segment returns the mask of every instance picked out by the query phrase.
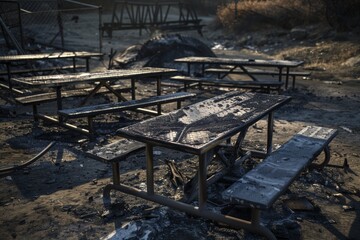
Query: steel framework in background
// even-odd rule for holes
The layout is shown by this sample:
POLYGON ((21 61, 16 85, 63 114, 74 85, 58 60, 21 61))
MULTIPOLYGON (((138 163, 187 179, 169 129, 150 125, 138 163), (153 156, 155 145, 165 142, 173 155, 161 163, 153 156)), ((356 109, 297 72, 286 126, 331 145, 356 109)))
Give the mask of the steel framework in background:
POLYGON ((114 3, 111 21, 103 23, 102 34, 106 32, 110 38, 114 30, 124 30, 139 29, 139 33, 141 36, 142 30, 152 31, 157 29, 164 30, 197 30, 201 34, 201 29, 203 25, 200 25, 201 19, 199 19, 195 9, 189 4, 178 1, 163 1, 149 2, 132 0, 134 1, 115 1, 114 3))
MULTIPOLYGON (((0 1, 0 6, 7 6, 2 9, 9 9, 10 5, 18 4, 19 12, 19 21, 13 17, 4 19, 4 23, 13 34, 14 36, 18 36, 20 31, 20 37, 16 37, 21 44, 26 50, 31 51, 31 46, 37 43, 46 46, 64 50, 89 50, 93 51, 97 48, 100 53, 102 51, 101 26, 101 18, 102 10, 101 6, 86 4, 71 0, 18 0, 17 2, 13 1, 0 1), (15 35, 13 28, 8 27, 16 25, 22 26, 17 30, 15 35)), ((2 14, 9 15, 6 11, 2 14)))

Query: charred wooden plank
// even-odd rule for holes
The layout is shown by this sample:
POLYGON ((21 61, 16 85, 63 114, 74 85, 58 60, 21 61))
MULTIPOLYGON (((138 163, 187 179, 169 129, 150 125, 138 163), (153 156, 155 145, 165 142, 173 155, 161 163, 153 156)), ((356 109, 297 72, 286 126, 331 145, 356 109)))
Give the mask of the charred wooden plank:
POLYGON ((87 156, 99 161, 106 163, 118 162, 123 160, 127 157, 135 152, 145 148, 145 144, 136 141, 124 139, 120 139, 120 140, 104 146, 99 146, 95 147, 91 150, 87 151, 86 154, 87 156))
MULTIPOLYGON (((223 73, 236 74, 248 74, 246 73, 240 69, 235 69, 230 72, 230 68, 210 68, 205 70, 206 73, 225 74, 223 73)), ((271 71, 260 69, 250 68, 252 69, 248 69, 248 73, 256 75, 279 76, 279 71, 271 71)), ((311 75, 311 72, 305 71, 290 71, 289 74, 289 76, 295 76, 307 77, 311 75)))
POLYGON ((111 164, 112 168, 113 178, 113 184, 120 184, 120 175, 119 162, 124 160, 133 154, 140 151, 145 149, 145 144, 136 141, 124 139, 121 139, 115 142, 104 146, 100 146, 86 152, 87 156, 96 160, 100 161, 104 163, 111 164))
POLYGON ((257 86, 272 86, 276 87, 281 86, 284 84, 276 81, 244 81, 228 80, 224 79, 204 78, 195 77, 183 76, 174 76, 169 79, 179 81, 194 83, 196 82, 207 83, 211 83, 220 85, 224 85, 229 84, 227 85, 242 86, 252 85, 257 86))
POLYGON ((282 193, 284 193, 289 186, 305 168, 309 166, 311 163, 328 145, 337 134, 337 130, 328 128, 314 126, 310 126, 305 128, 294 136, 287 142, 269 156, 263 161, 237 181, 222 193, 222 197, 231 203, 245 205, 255 208, 266 209, 270 207, 282 193))
POLYGON ((21 60, 25 61, 32 60, 42 60, 52 59, 73 58, 82 58, 101 57, 105 55, 102 53, 89 52, 83 51, 79 52, 75 52, 69 51, 71 52, 63 52, 43 53, 28 54, 12 55, 0 56, 0 62, 21 61, 21 60))
MULTIPOLYGON (((210 68, 205 70, 206 73, 218 74, 218 78, 220 78, 222 74, 242 74, 247 75, 247 74, 263 76, 267 76, 278 77, 279 75, 279 71, 270 71, 261 69, 251 68, 247 69, 247 73, 240 69, 227 68, 225 67, 223 68, 210 68)), ((305 71, 289 71, 289 73, 284 73, 281 75, 286 75, 286 74, 290 77, 292 77, 292 87, 295 88, 295 83, 296 77, 309 77, 311 74, 311 72, 305 71)), ((286 88, 287 86, 287 81, 286 83, 286 88)))
POLYGON ((122 102, 95 105, 91 106, 86 106, 78 108, 68 109, 58 111, 58 114, 63 116, 67 118, 72 118, 89 117, 108 113, 112 113, 129 110, 134 110, 138 108, 146 107, 155 105, 159 104, 163 104, 172 102, 176 102, 182 101, 196 95, 192 93, 182 92, 178 92, 176 93, 151 97, 137 100, 133 100, 122 102))
POLYGON ((217 86, 228 87, 238 88, 251 89, 264 89, 268 91, 273 90, 280 91, 280 89, 283 84, 282 82, 274 81, 241 81, 222 79, 207 78, 205 77, 202 78, 186 76, 174 76, 170 78, 170 79, 174 81, 184 82, 184 89, 188 88, 186 87, 195 86, 193 85, 189 85, 192 84, 197 83, 203 85, 217 86))

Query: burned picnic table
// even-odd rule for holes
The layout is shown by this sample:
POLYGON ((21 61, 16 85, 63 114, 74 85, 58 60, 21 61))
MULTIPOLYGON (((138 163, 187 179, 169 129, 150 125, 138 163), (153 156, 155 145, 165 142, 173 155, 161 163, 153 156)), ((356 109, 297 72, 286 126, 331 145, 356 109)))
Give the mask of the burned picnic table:
MULTIPOLYGON (((191 75, 191 66, 196 64, 201 65, 202 69, 201 75, 205 77, 205 74, 218 74, 218 79, 214 79, 214 84, 220 84, 222 79, 230 74, 241 74, 250 77, 251 81, 233 81, 234 85, 235 85, 239 82, 244 85, 254 85, 254 87, 261 85, 265 86, 269 86, 269 81, 265 81, 259 77, 262 76, 273 76, 278 78, 278 89, 284 82, 286 89, 288 86, 289 78, 293 76, 293 88, 294 86, 296 76, 307 76, 311 73, 298 72, 290 71, 290 69, 298 67, 302 65, 303 61, 278 60, 233 58, 203 57, 202 57, 185 57, 183 58, 175 59, 175 62, 187 64, 188 72, 188 76, 183 77, 184 83, 188 81, 187 77, 191 75), (217 69, 212 67, 217 66, 217 69), (267 70, 269 69, 276 69, 274 70, 267 70), (210 68, 206 67, 210 66, 210 68)), ((210 78, 203 79, 199 78, 197 83, 209 83, 211 82, 210 78)), ((276 81, 271 81, 272 85, 276 84, 276 81)), ((178 79, 173 79, 179 81, 181 77, 176 78, 178 79)), ((229 84, 227 81, 225 84, 229 84)))
MULTIPOLYGON (((242 228, 262 235, 270 239, 276 239, 273 233, 267 228, 261 224, 260 211, 269 208, 275 201, 297 177, 302 170, 311 164, 321 151, 328 152, 328 145, 335 136, 337 131, 335 129, 313 126, 306 127, 281 147, 273 152, 272 145, 274 118, 274 112, 291 100, 288 96, 251 93, 228 92, 224 94, 142 122, 119 129, 118 134, 131 142, 125 143, 134 146, 130 151, 118 151, 110 158, 125 161, 128 154, 132 151, 138 151, 144 148, 144 144, 136 144, 132 141, 146 144, 146 190, 141 190, 119 182, 119 165, 113 166, 114 183, 106 186, 104 190, 104 204, 111 203, 110 190, 116 190, 183 211, 188 213, 224 223, 235 228, 242 228), (223 192, 222 197, 231 204, 250 206, 251 212, 251 219, 247 220, 217 212, 207 206, 207 186, 220 178, 218 174, 223 175, 224 169, 207 178, 207 168, 220 147, 231 144, 231 137, 238 135, 233 147, 235 154, 241 147, 249 127, 267 116, 267 145, 266 152, 248 150, 245 155, 235 155, 238 159, 229 159, 227 172, 235 167, 246 158, 254 153, 265 158, 260 164, 223 192), (195 192, 197 191, 198 203, 194 205, 191 201, 179 201, 166 197, 155 192, 154 167, 154 157, 153 150, 156 145, 196 155, 198 156, 198 162, 197 173, 192 180, 198 183, 195 192)), ((101 156, 107 147, 89 153, 95 158, 104 160, 104 156, 101 156)), ((115 149, 122 149, 121 142, 110 146, 108 150, 115 149)), ((327 156, 324 163, 328 163, 329 159, 327 156)), ((125 145, 123 149, 129 149, 125 145)))
POLYGON ((8 89, 13 92, 21 94, 24 92, 12 87, 12 81, 11 81, 13 74, 17 74, 46 71, 68 70, 70 69, 76 72, 77 69, 84 68, 76 63, 76 59, 85 59, 86 63, 85 64, 86 71, 90 71, 90 66, 89 62, 91 58, 96 57, 101 57, 105 54, 101 53, 91 52, 86 52, 83 51, 79 52, 64 52, 42 53, 32 54, 12 55, 0 56, 0 64, 6 64, 6 71, 0 73, 2 75, 7 75, 7 84, 0 83, 0 87, 3 88, 8 89), (55 60, 58 59, 72 59, 72 66, 60 66, 49 69, 37 69, 31 68, 16 70, 12 70, 12 64, 23 62, 28 63, 31 61, 42 61, 55 60))
MULTIPOLYGON (((11 79, 15 82, 26 87, 50 88, 54 88, 56 92, 35 94, 29 96, 19 97, 15 99, 20 104, 33 106, 33 113, 35 121, 39 119, 52 122, 64 127, 74 130, 86 135, 92 135, 90 129, 83 129, 68 123, 64 122, 64 116, 69 117, 77 117, 81 111, 83 113, 80 117, 88 116, 92 117, 97 114, 115 112, 119 110, 119 105, 126 104, 126 110, 133 109, 137 109, 145 106, 154 105, 158 106, 157 113, 147 109, 139 109, 143 112, 157 114, 161 113, 161 104, 173 101, 181 101, 195 94, 184 94, 178 93, 174 95, 161 96, 161 78, 175 74, 178 71, 174 69, 158 68, 142 68, 140 69, 109 70, 101 72, 90 72, 41 76, 18 78, 11 79), (94 95, 99 92, 108 92, 114 94, 120 102, 111 104, 107 106, 93 106, 93 111, 89 111, 89 106, 84 106, 76 109, 76 112, 69 109, 63 109, 63 105, 62 101, 64 97, 74 96, 75 95, 62 89, 66 86, 76 85, 77 84, 95 84, 90 91, 82 92, 78 92, 81 96, 86 95, 80 105, 83 105, 94 95), (152 98, 147 101, 140 99, 136 102, 135 87, 135 83, 137 79, 149 80, 156 79, 156 91, 157 99, 152 98), (57 101, 57 111, 58 119, 38 112, 37 105, 49 101, 57 101), (120 84, 123 88, 117 89, 115 83, 119 81, 121 82, 127 80, 131 80, 131 86, 129 90, 131 91, 132 104, 126 103, 128 100, 121 93, 124 88, 124 84, 120 84)), ((91 127, 91 122, 88 126, 91 127)))
POLYGON ((289 101, 291 97, 276 95, 230 92, 183 108, 118 130, 118 134, 123 137, 145 143, 146 145, 147 167, 147 191, 145 192, 123 184, 108 185, 104 193, 104 197, 109 197, 110 190, 114 189, 181 210, 186 212, 226 223, 232 226, 255 230, 269 236, 268 230, 257 223, 251 223, 220 214, 214 213, 206 209, 207 193, 207 171, 206 169, 213 157, 215 148, 233 136, 240 133, 237 143, 240 144, 249 127, 264 117, 268 116, 268 125, 267 152, 263 155, 270 154, 272 147, 272 141, 274 116, 274 112, 289 101), (196 206, 177 201, 158 195, 154 191, 154 171, 153 167, 154 161, 153 150, 154 146, 160 146, 185 152, 199 156, 198 176, 199 182, 198 196, 199 204, 196 206))

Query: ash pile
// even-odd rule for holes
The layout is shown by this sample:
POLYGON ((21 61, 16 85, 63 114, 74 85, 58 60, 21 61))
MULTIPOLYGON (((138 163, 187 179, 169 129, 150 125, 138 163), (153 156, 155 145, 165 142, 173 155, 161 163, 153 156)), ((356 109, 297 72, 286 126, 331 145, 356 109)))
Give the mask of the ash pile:
POLYGON ((139 44, 128 47, 125 51, 117 53, 111 55, 110 66, 111 69, 137 68, 144 67, 160 67, 177 69, 180 71, 187 71, 186 64, 174 63, 174 59, 183 57, 192 56, 216 57, 209 46, 195 37, 183 36, 179 34, 173 34, 171 35, 160 35, 148 40, 143 44, 139 44))

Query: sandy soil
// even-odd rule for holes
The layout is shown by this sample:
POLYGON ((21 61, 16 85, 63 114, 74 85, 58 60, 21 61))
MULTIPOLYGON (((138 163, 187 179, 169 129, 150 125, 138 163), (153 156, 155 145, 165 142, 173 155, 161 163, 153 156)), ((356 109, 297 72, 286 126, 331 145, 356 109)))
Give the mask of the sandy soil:
MULTIPOLYGON (((4 178, 0 178, 0 239, 100 239, 127 224, 122 230, 117 230, 117 239, 137 239, 151 230, 149 239, 258 239, 258 236, 239 230, 234 230, 200 218, 196 218, 128 195, 117 193, 113 195, 114 203, 110 212, 104 208, 102 194, 103 187, 110 182, 111 167, 84 156, 84 152, 97 144, 102 145, 115 141, 117 128, 142 120, 147 116, 139 114, 126 114, 98 117, 95 127, 102 134, 94 141, 90 142, 84 137, 54 126, 45 124, 35 125, 32 118, 30 107, 14 106, 6 105, 1 99, 2 109, 0 116, 0 159, 1 167, 21 163, 32 157, 51 141, 57 141, 56 145, 43 157, 29 167, 4 178), (125 234, 124 229, 131 229, 137 223, 137 231, 125 234)), ((319 125, 339 129, 339 134, 331 144, 331 164, 342 166, 345 160, 350 164, 348 168, 327 167, 322 171, 305 171, 300 177, 269 211, 264 212, 262 219, 276 234, 279 238, 290 239, 360 239, 360 203, 359 175, 360 141, 360 95, 358 91, 360 84, 358 68, 345 67, 334 61, 324 61, 320 63, 306 62, 304 68, 313 70, 312 79, 297 79, 296 89, 289 89, 282 93, 293 97, 292 102, 279 110, 275 116, 274 145, 279 146, 305 125, 319 125), (286 200, 304 198, 312 203, 313 208, 294 212, 285 206, 286 200)), ((275 36, 266 44, 254 41, 252 45, 232 48, 238 43, 239 37, 222 35, 222 31, 206 28, 204 42, 220 43, 224 46, 229 45, 231 49, 225 50, 220 47, 215 52, 220 56, 247 56, 277 58, 286 55, 305 59, 308 55, 304 48, 319 52, 322 45, 311 44, 314 38, 308 41, 306 47, 304 42, 293 42, 292 46, 280 43, 287 40, 281 35, 275 36)), ((176 160, 179 168, 189 179, 196 169, 196 159, 190 155, 158 148, 155 173, 157 186, 156 191, 166 195, 182 195, 170 184, 169 171, 164 161, 172 159, 176 160)), ((133 156, 126 162, 122 164, 122 181, 137 187, 142 187, 145 180, 145 156, 143 152, 133 156)), ((104 41, 104 53, 115 46, 122 50, 135 42, 144 41, 148 36, 139 36, 136 31, 116 35, 110 40, 104 41)), ((265 120, 253 127, 246 139, 246 144, 262 149, 265 145, 265 120)), ((199 94, 193 101, 198 101, 225 91, 229 89, 207 89, 193 91, 199 94)), ((155 88, 150 84, 143 83, 145 88, 138 89, 139 96, 153 95, 155 88)), ((93 69, 99 70, 104 68, 106 59, 102 62, 92 61, 93 69)), ((220 183, 209 189, 210 197, 215 196, 218 189, 224 184, 220 183)), ((55 104, 46 104, 39 110, 51 113, 55 104)), ((336 41, 333 46, 341 47, 348 42, 336 41)), ((71 99, 64 102, 68 106, 74 104, 77 100, 71 99)), ((109 98, 95 97, 94 102, 105 101, 109 98)), ((172 88, 164 88, 165 92, 176 91, 172 88)), ((326 53, 328 57, 335 57, 331 51, 326 53)), ((254 34, 253 40, 262 38, 254 34)), ((333 39, 319 41, 330 43, 333 39)), ((175 109, 172 104, 166 110, 175 109)))

